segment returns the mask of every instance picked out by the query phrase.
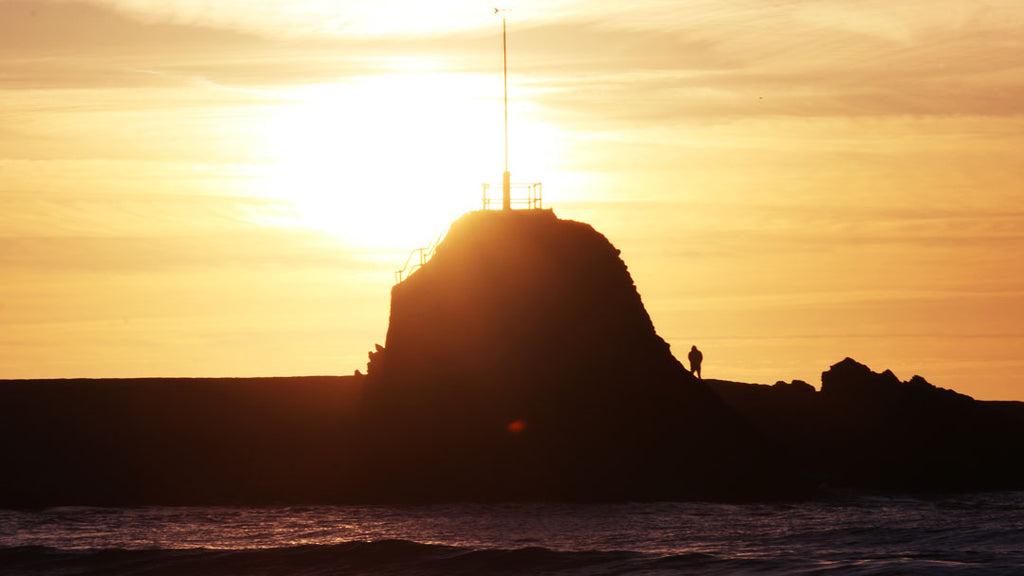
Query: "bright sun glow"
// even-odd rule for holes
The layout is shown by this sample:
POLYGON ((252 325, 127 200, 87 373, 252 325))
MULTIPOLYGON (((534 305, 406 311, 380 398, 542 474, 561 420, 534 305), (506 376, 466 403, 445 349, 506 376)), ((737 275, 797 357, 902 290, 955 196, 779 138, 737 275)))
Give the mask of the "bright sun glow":
MULTIPOLYGON (((411 248, 427 243, 462 213, 480 207, 481 182, 500 182, 503 160, 501 77, 419 71, 423 63, 410 63, 411 72, 365 77, 350 83, 306 87, 288 95, 289 103, 281 108, 268 123, 266 137, 270 160, 262 179, 262 194, 285 201, 292 210, 267 222, 329 231, 344 241, 377 248, 411 248)), ((513 103, 510 112, 511 167, 515 181, 541 181, 552 164, 556 133, 549 126, 529 120, 530 107, 513 103)))

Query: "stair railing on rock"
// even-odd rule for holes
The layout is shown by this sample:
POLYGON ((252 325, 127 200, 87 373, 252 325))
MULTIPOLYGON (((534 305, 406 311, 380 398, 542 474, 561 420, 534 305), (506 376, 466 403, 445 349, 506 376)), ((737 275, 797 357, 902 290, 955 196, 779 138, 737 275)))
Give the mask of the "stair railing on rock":
POLYGON ((395 284, 401 283, 403 279, 422 266, 431 258, 439 245, 446 235, 446 231, 442 231, 439 235, 429 246, 415 249, 410 254, 402 268, 395 272, 395 284))
MULTIPOLYGON (((437 247, 445 237, 447 231, 443 231, 428 247, 413 249, 402 268, 395 272, 395 284, 401 283, 405 278, 428 261, 433 255, 437 247)), ((530 183, 528 184, 511 184, 511 190, 520 194, 513 194, 511 200, 511 206, 520 206, 530 210, 542 210, 542 183, 530 183)), ((483 189, 482 204, 483 210, 502 209, 502 184, 495 184, 483 183, 483 189), (498 190, 497 198, 491 196, 492 190, 498 190)))

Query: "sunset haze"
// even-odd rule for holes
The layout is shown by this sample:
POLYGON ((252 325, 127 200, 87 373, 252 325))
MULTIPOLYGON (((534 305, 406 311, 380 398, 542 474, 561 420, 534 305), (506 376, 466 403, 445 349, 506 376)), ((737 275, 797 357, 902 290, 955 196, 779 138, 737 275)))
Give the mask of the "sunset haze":
MULTIPOLYGON (((817 385, 821 372, 845 357, 987 400, 1024 400, 1024 161, 1024 5, 1016 1, 854 1, 507 2, 509 66, 509 162, 514 182, 543 182, 544 204, 562 218, 588 222, 620 250, 656 329, 680 359, 694 343, 705 353, 704 377, 750 382, 802 379, 817 385)), ((365 368, 367 351, 386 336, 393 276, 413 248, 430 244, 458 215, 479 208, 481 182, 499 182, 503 168, 501 16, 480 2, 182 1, 113 0, 0 2, 0 378, 349 374, 365 368)))

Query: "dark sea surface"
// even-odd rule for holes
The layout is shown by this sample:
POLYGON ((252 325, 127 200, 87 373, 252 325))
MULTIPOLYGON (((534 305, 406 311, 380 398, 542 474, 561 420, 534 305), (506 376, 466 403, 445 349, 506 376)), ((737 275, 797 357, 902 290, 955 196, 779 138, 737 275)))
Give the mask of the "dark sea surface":
POLYGON ((786 504, 647 503, 613 504, 465 504, 418 506, 332 506, 243 508, 198 507, 96 508, 73 507, 28 511, 0 510, 0 574, 65 575, 89 574, 127 575, 576 574, 1024 574, 1024 493, 1013 492, 924 499, 881 497, 854 497, 786 504))

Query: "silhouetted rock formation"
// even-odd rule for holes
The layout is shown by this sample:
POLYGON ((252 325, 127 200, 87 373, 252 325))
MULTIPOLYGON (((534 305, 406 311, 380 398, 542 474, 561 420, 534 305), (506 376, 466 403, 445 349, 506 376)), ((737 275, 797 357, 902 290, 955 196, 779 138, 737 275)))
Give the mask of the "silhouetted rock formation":
POLYGON ((935 387, 918 375, 903 383, 889 370, 877 373, 847 357, 823 373, 820 393, 796 384, 777 383, 774 387, 714 381, 709 382, 715 391, 781 447, 793 461, 799 463, 805 476, 818 478, 824 486, 865 490, 908 491, 1024 489, 1024 464, 1016 453, 1024 441, 1024 404, 981 402, 953 391, 935 387))
POLYGON ((857 362, 850 358, 846 358, 822 374, 822 394, 835 402, 846 404, 848 409, 853 407, 862 408, 872 405, 877 409, 881 402, 886 408, 928 405, 968 408, 974 402, 972 398, 949 390, 935 387, 926 381, 923 377, 916 375, 906 382, 902 382, 889 370, 879 373, 874 373, 866 366, 857 362))
POLYGON ((455 222, 431 261, 393 289, 391 316, 385 348, 388 352, 388 381, 407 387, 446 385, 452 378, 470 380, 497 378, 523 385, 540 378, 545 386, 567 384, 597 375, 604 380, 630 379, 638 388, 647 385, 644 376, 677 376, 684 385, 691 383, 666 344, 656 333, 618 251, 588 224, 557 219, 551 211, 535 211, 473 212, 455 222))
POLYGON ((685 370, 656 333, 618 250, 588 224, 557 219, 551 211, 473 212, 456 221, 431 260, 393 290, 385 363, 375 368, 368 392, 375 437, 383 443, 370 467, 386 479, 380 490, 414 497, 451 496, 569 498, 661 498, 711 496, 742 496, 776 490, 775 471, 762 460, 766 452, 745 422, 685 370), (523 422, 522 431, 508 432, 510 422, 523 422))

